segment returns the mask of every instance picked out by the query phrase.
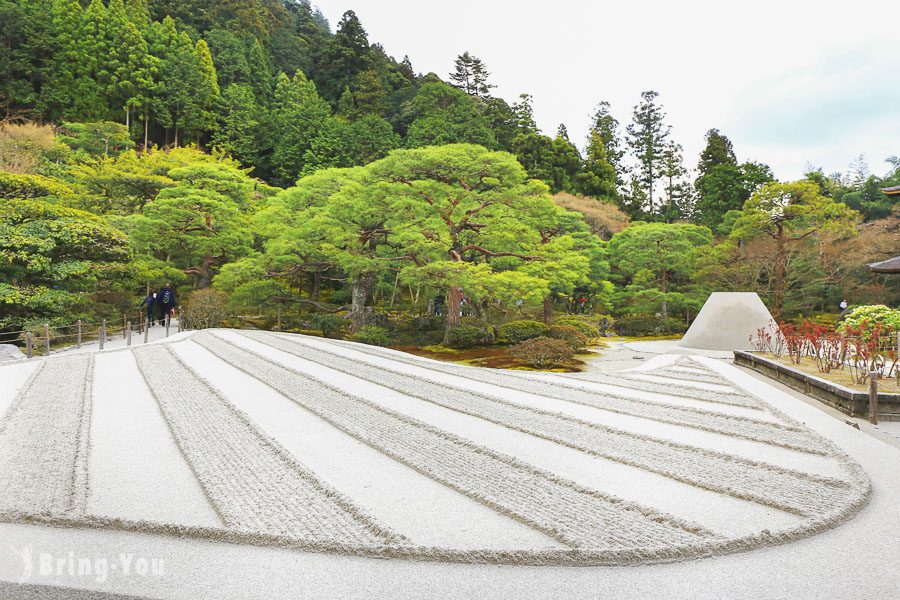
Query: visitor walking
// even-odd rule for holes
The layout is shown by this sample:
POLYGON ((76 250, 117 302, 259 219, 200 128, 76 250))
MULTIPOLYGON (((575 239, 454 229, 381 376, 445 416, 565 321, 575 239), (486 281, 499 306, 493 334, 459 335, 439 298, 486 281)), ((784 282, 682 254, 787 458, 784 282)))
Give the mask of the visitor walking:
POLYGON ((165 323, 169 322, 177 306, 177 299, 173 288, 167 283, 160 290, 157 295, 157 302, 161 305, 163 317, 165 323))
POLYGON ((146 314, 147 327, 154 325, 157 301, 156 302, 157 292, 151 292, 140 302, 140 307, 145 309, 146 314))

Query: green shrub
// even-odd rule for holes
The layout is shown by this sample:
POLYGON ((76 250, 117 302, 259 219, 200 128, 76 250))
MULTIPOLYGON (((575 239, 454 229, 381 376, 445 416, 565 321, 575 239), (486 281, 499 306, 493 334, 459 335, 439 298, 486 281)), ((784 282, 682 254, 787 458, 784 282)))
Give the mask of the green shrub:
POLYGON ((547 330, 546 326, 541 322, 530 320, 517 320, 508 322, 500 326, 498 330, 500 336, 513 344, 537 337, 545 335, 547 330))
POLYGON ((321 332, 324 337, 331 337, 340 332, 344 319, 338 315, 332 314, 319 314, 312 317, 311 322, 313 327, 321 332))
POLYGON ((365 344, 379 346, 386 346, 391 342, 384 327, 373 325, 362 326, 357 332, 350 336, 350 340, 365 344))
POLYGON ((554 325, 549 328, 548 337, 561 340, 569 344, 573 351, 581 350, 587 346, 589 339, 576 328, 568 325, 554 325))
POLYGON ((63 197, 72 195, 72 189, 66 185, 54 179, 38 175, 6 173, 0 172, 0 198, 9 199, 30 199, 48 196, 57 197, 63 197))
POLYGON ((576 317, 563 317, 555 320, 555 325, 560 326, 574 327, 576 329, 589 340, 600 336, 600 331, 597 327, 576 317))
POLYGON ((200 329, 220 327, 228 315, 228 295, 224 292, 211 289, 203 289, 190 292, 182 308, 181 315, 186 328, 195 329, 200 329))
POLYGON ((664 319, 649 315, 639 315, 635 316, 622 317, 617 320, 616 325, 617 332, 621 335, 638 337, 643 336, 666 335, 678 333, 683 333, 687 328, 682 320, 670 318, 664 319))
POLYGON ((554 367, 570 359, 575 355, 571 345, 562 340, 542 336, 524 341, 510 348, 509 353, 516 358, 536 368, 542 369, 554 367))
POLYGON ((889 329, 892 331, 900 331, 900 310, 890 308, 884 305, 869 305, 865 306, 860 306, 852 310, 843 320, 838 327, 838 331, 843 332, 852 327, 855 328, 860 326, 865 322, 865 333, 870 333, 876 324, 881 324, 883 329, 889 329))
POLYGON ((487 341, 485 331, 479 327, 466 325, 462 325, 451 329, 446 332, 446 345, 455 348, 470 348, 476 345, 487 341))

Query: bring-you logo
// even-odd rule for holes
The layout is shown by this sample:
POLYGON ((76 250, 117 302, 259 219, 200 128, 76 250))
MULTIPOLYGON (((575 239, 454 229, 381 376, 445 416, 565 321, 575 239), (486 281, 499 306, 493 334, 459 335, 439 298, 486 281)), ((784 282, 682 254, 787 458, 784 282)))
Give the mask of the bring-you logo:
POLYGON ((165 573, 165 560, 160 557, 147 557, 128 552, 121 552, 114 556, 81 553, 70 551, 62 553, 37 551, 31 545, 20 547, 9 547, 21 559, 21 574, 18 581, 21 584, 31 581, 35 576, 74 580, 92 580, 98 583, 104 583, 112 577, 121 578, 162 578, 165 573))

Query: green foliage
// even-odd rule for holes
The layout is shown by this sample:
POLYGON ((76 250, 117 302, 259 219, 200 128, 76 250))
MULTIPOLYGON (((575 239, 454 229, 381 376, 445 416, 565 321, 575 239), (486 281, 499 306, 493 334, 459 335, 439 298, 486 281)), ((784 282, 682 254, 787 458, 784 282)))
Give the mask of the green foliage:
POLYGON ((561 340, 565 342, 570 346, 572 350, 576 352, 586 347, 590 339, 575 327, 570 325, 552 325, 548 331, 547 336, 551 338, 561 340))
POLYGON ((313 316, 311 320, 313 327, 320 331, 324 337, 333 337, 340 332, 341 329, 344 322, 343 318, 337 315, 329 314, 319 314, 313 316))
POLYGON ((616 322, 616 330, 618 334, 625 336, 632 336, 639 337, 666 335, 682 333, 688 329, 683 321, 671 318, 661 318, 650 315, 637 315, 635 316, 620 317, 616 322))
MULTIPOLYGON (((574 317, 563 317, 555 319, 554 324, 561 327, 571 327, 575 329, 588 340, 599 337, 601 331, 595 326, 590 324, 583 319, 574 317)), ((558 337, 552 335, 550 337, 558 337)))
POLYGON ((117 123, 105 121, 89 123, 77 123, 69 122, 63 123, 63 134, 59 140, 74 150, 79 151, 91 158, 114 156, 134 146, 126 127, 117 123))
POLYGON ((350 336, 351 341, 378 346, 386 346, 390 344, 390 339, 385 328, 373 325, 366 325, 361 328, 355 333, 350 336))
POLYGON ((525 340, 545 335, 547 330, 546 325, 538 321, 522 320, 506 322, 498 328, 498 332, 501 338, 505 339, 509 342, 515 344, 525 340))
POLYGON ((440 81, 428 81, 421 86, 412 100, 404 109, 404 117, 410 121, 406 143, 407 147, 413 148, 423 146, 463 143, 477 144, 490 148, 496 147, 496 139, 485 120, 480 114, 475 100, 462 91, 440 81))
POLYGON ((508 349, 509 353, 516 358, 538 369, 548 369, 572 359, 575 353, 570 343, 563 340, 546 337, 536 337, 522 342, 508 349))
POLYGON ((869 305, 867 306, 860 306, 854 309, 844 317, 838 328, 839 331, 845 331, 849 328, 856 328, 865 324, 865 334, 870 335, 872 330, 878 323, 884 328, 896 332, 900 331, 900 310, 890 308, 884 305, 869 305))
POLYGON ((450 347, 462 349, 469 348, 485 343, 489 340, 483 328, 469 325, 462 325, 447 330, 445 344, 450 347))
POLYGON ((181 316, 185 322, 186 327, 192 329, 202 329, 220 327, 228 316, 228 310, 229 298, 227 294, 221 291, 210 289, 203 289, 192 291, 182 305, 181 316))
POLYGON ((83 307, 88 298, 85 293, 91 291, 128 258, 128 245, 125 236, 98 217, 85 212, 66 208, 39 200, 0 199, 0 327, 18 329, 27 322, 39 319, 53 319, 69 314, 83 307))
POLYGON ((30 199, 50 196, 58 198, 72 195, 72 189, 67 185, 55 179, 37 175, 7 173, 0 171, 0 199, 30 199))

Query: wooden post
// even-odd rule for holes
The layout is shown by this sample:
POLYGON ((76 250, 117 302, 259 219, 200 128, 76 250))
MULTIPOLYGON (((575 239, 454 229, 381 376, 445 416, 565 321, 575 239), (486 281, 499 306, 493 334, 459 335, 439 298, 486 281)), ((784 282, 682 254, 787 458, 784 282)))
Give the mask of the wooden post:
POLYGON ((179 308, 178 319, 178 332, 180 333, 184 331, 183 313, 179 308))
POLYGON ((79 319, 76 324, 76 348, 80 350, 82 343, 82 321, 79 319))
POLYGON ((873 370, 869 372, 869 387, 870 423, 877 425, 878 421, 878 384, 877 382, 879 373, 873 370))
POLYGON ((169 328, 170 326, 171 314, 169 313, 165 315, 165 337, 169 337, 169 328))
POLYGON ((129 323, 126 329, 126 334, 127 346, 131 346, 132 340, 132 328, 129 323))
POLYGON ((145 345, 148 341, 149 329, 149 319, 145 319, 144 334, 144 341, 145 345))
POLYGON ((50 343, 49 326, 46 322, 43 327, 44 335, 45 356, 48 356, 50 353, 50 343))
POLYGON ((25 335, 26 347, 26 357, 30 359, 33 357, 33 338, 32 334, 29 330, 25 335))
POLYGON ((123 340, 126 334, 125 331, 128 326, 128 324, 127 313, 123 313, 123 340))
POLYGON ((100 325, 99 334, 99 349, 103 351, 106 338, 106 320, 104 319, 100 325))

